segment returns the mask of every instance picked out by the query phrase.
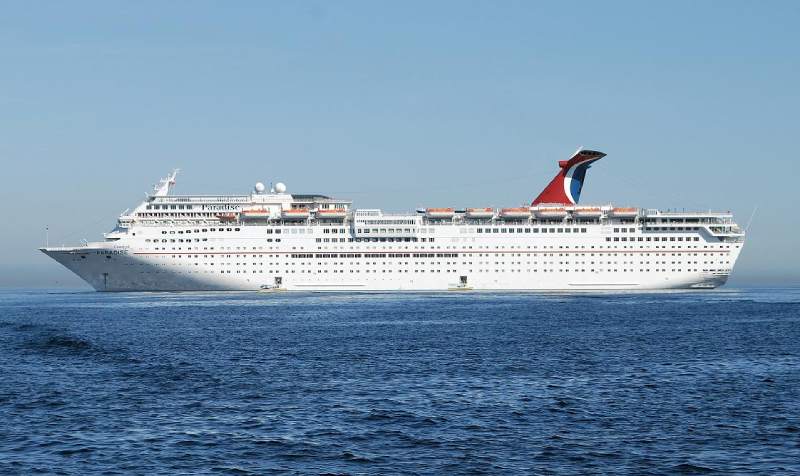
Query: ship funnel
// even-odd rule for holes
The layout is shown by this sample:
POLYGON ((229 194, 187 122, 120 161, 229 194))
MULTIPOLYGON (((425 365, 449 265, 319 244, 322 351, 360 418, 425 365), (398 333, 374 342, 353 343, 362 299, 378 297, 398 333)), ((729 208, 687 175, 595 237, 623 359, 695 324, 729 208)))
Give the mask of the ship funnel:
POLYGON ((585 178, 586 172, 594 162, 604 157, 606 154, 602 152, 584 149, 578 149, 568 161, 562 160, 558 162, 560 169, 557 174, 543 191, 535 198, 531 204, 533 206, 543 203, 553 203, 569 205, 578 203, 585 178))

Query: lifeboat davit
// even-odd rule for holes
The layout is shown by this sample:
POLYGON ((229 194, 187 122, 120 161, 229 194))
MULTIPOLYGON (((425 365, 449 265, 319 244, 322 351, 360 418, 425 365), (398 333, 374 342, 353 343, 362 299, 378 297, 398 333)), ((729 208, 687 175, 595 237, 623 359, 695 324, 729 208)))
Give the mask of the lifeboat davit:
POLYGON ((529 207, 516 207, 514 208, 505 208, 501 209, 500 213, 500 217, 506 219, 522 219, 529 218, 531 214, 529 207))
POLYGON ((316 212, 316 217, 323 219, 341 219, 345 218, 347 213, 345 209, 318 209, 316 212))
POLYGON ((583 217, 590 218, 599 217, 603 214, 601 208, 597 207, 575 207, 572 214, 576 217, 583 217))
POLYGON ((491 208, 466 208, 466 218, 492 218, 494 215, 494 210, 491 208))
POLYGON ((561 218, 566 217, 567 213, 566 209, 562 207, 538 207, 534 212, 537 217, 544 218, 561 218))
POLYGON ((441 219, 452 218, 455 212, 453 208, 426 208, 426 217, 436 219, 441 219))
POLYGON ((306 219, 310 216, 308 209, 302 208, 296 209, 288 209, 282 211, 282 218, 285 220, 302 220, 306 219))
POLYGON ((237 217, 237 213, 217 213, 216 216, 220 221, 228 222, 233 221, 235 221, 237 217))
POLYGON ((623 207, 619 208, 612 208, 611 215, 617 217, 634 217, 638 215, 639 209, 631 207, 623 207))
POLYGON ((269 219, 271 215, 270 210, 262 208, 258 209, 246 209, 241 212, 241 218, 251 220, 264 220, 269 219))

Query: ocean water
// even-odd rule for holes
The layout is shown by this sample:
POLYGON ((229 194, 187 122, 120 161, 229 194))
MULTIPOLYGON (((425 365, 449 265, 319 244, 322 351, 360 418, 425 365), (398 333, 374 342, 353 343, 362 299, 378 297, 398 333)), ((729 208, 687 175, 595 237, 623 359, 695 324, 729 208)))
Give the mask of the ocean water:
POLYGON ((726 289, 712 292, 637 294, 392 294, 120 293, 16 291, 0 293, 0 474, 10 474, 686 474, 800 474, 800 289, 726 289))

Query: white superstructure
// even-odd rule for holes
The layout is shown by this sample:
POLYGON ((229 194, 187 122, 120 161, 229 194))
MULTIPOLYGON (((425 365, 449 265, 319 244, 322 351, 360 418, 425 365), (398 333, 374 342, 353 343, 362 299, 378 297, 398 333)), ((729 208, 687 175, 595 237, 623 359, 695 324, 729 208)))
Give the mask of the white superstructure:
POLYGON ((555 184, 567 191, 569 201, 512 208, 429 208, 403 214, 389 214, 377 209, 351 209, 351 202, 320 195, 291 194, 280 182, 269 191, 259 182, 248 195, 171 195, 175 173, 162 180, 137 208, 120 216, 116 228, 105 235, 105 240, 72 247, 44 247, 42 251, 75 273, 98 291, 276 290, 334 291, 564 290, 639 290, 717 287, 725 283, 742 248, 745 237, 730 213, 702 212, 668 212, 649 209, 576 205, 586 169, 575 175, 575 161, 587 160, 580 150, 570 161, 561 163, 563 176, 569 180, 555 184))

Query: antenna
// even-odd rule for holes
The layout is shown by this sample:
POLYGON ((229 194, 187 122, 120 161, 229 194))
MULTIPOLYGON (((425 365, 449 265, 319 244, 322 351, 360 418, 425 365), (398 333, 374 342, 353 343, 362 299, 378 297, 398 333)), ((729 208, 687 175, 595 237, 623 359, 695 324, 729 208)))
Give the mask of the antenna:
POLYGON ((49 247, 49 226, 46 226, 45 230, 46 232, 46 247, 49 247))
POLYGON ((167 177, 163 178, 154 186, 153 191, 153 196, 159 197, 160 196, 166 196, 170 193, 172 186, 174 186, 176 182, 176 177, 180 169, 175 168, 167 177))
POLYGON ((758 205, 756 205, 753 210, 747 224, 745 228, 745 233, 747 233, 753 220, 756 213, 758 209, 758 205))

